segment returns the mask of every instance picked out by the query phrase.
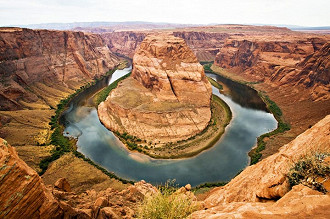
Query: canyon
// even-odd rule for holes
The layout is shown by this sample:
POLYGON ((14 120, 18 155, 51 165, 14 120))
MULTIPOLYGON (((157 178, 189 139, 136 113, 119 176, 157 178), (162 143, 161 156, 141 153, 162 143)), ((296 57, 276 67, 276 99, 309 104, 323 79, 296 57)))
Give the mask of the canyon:
POLYGON ((212 70, 221 75, 251 86, 263 95, 267 96, 277 104, 283 113, 282 119, 290 125, 290 130, 267 140, 267 147, 262 153, 264 158, 276 152, 280 146, 289 142, 305 130, 330 113, 329 90, 329 54, 328 45, 330 38, 327 34, 304 33, 283 28, 267 26, 232 25, 214 25, 216 26, 179 28, 174 30, 140 31, 120 31, 100 34, 113 52, 122 54, 127 57, 133 57, 133 52, 142 41, 146 35, 155 32, 167 32, 183 38, 196 55, 199 61, 214 62, 212 70))
MULTIPOLYGON (((192 218, 269 217, 305 218, 316 215, 326 218, 329 213, 329 195, 318 192, 304 185, 298 185, 290 188, 286 176, 293 164, 306 154, 322 151, 329 152, 330 109, 329 72, 329 35, 295 32, 285 28, 238 25, 216 25, 218 26, 180 28, 172 30, 124 31, 97 34, 86 32, 95 30, 67 31, 34 30, 22 28, 0 28, 0 137, 7 140, 0 139, 0 197, 0 217, 8 218, 31 217, 39 218, 70 217, 92 218, 123 217, 129 218, 135 216, 138 203, 143 200, 146 194, 156 193, 157 189, 151 185, 142 181, 131 185, 112 178, 90 163, 71 152, 66 153, 58 159, 52 162, 42 177, 38 176, 40 161, 51 156, 55 146, 48 144, 52 131, 49 124, 58 103, 81 87, 104 75, 119 64, 121 57, 133 58, 134 68, 131 77, 119 85, 119 90, 112 93, 114 99, 124 94, 120 90, 133 94, 127 103, 131 105, 136 99, 134 88, 145 91, 144 97, 162 100, 162 96, 151 93, 148 88, 173 100, 179 99, 186 103, 193 104, 200 101, 203 116, 199 117, 201 125, 198 131, 207 124, 210 118, 209 108, 211 91, 203 76, 204 71, 197 61, 214 61, 212 68, 213 72, 240 82, 252 87, 278 104, 282 111, 282 119, 291 125, 290 130, 266 139, 266 146, 260 162, 245 169, 225 186, 217 188, 207 193, 200 203, 204 208, 192 214, 192 218), (145 62, 144 57, 152 58, 151 54, 161 55, 168 52, 165 46, 149 48, 143 41, 150 34, 172 34, 183 39, 191 51, 185 50, 187 61, 193 64, 186 69, 195 69, 199 74, 181 75, 179 79, 166 74, 149 76, 143 73, 166 72, 163 64, 170 67, 171 63, 145 62), (205 84, 202 86, 184 87, 180 82, 187 77, 205 84), (204 85, 203 92, 185 95, 185 89, 197 90, 204 85), (142 49, 138 50, 136 59, 132 57, 135 51, 142 43, 142 49), (207 97, 201 98, 201 93, 207 97), (177 82, 172 84, 171 79, 177 82)), ((134 135, 139 132, 129 118, 126 125, 134 135)), ((116 108, 121 116, 129 114, 126 108, 116 108)), ((154 140, 167 142, 166 134, 154 140)), ((144 118, 139 114, 132 114, 132 118, 144 118)), ((180 134, 179 140, 183 136, 188 137, 193 134, 180 134)), ((172 48, 180 49, 175 42, 172 48)), ((155 117, 154 121, 159 122, 159 117, 155 117)))
MULTIPOLYGON (((329 195, 321 193, 301 184, 290 188, 286 175, 293 164, 306 154, 325 151, 329 151, 330 147, 329 139, 330 121, 329 115, 300 135, 293 141, 281 148, 279 152, 246 169, 232 180, 225 186, 211 190, 205 199, 199 202, 203 208, 193 213, 191 218, 227 218, 238 216, 242 218, 261 217, 271 217, 302 218, 316 216, 323 218, 329 216, 329 195)), ((1 193, 0 214, 2 218, 17 218, 23 215, 36 218, 59 218, 68 217, 91 218, 130 218, 136 215, 136 205, 147 195, 158 193, 158 189, 142 181, 121 190, 109 188, 102 191, 88 190, 79 194, 72 191, 69 182, 64 178, 60 178, 52 185, 45 186, 38 174, 19 158, 15 149, 4 140, 0 138, 0 166, 1 181, 0 188, 1 193)), ((188 185, 177 190, 184 196, 193 196, 188 185)))

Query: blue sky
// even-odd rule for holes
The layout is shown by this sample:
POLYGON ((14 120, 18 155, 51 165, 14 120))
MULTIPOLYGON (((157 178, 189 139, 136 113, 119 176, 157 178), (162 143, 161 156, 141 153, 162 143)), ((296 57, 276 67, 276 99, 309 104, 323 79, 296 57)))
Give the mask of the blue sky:
POLYGON ((307 26, 330 26, 330 0, 314 0, 310 1, 304 0, 160 0, 120 0, 116 1, 110 0, 37 0, 0 0, 0 26, 24 24, 51 23, 86 22, 97 21, 138 21, 161 22, 180 23, 201 24, 218 23, 222 24, 227 23, 252 24, 250 23, 269 24, 285 24, 307 26))

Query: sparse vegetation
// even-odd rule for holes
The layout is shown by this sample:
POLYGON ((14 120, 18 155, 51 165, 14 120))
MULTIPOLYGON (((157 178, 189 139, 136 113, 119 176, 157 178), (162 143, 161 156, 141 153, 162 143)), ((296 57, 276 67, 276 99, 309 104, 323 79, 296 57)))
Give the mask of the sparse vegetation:
POLYGON ((266 133, 262 135, 257 138, 257 147, 249 152, 249 156, 251 157, 250 165, 256 164, 260 159, 262 155, 260 152, 264 150, 266 146, 266 142, 263 139, 268 138, 274 135, 290 130, 290 125, 284 122, 281 117, 282 116, 282 112, 275 102, 270 99, 267 95, 262 95, 259 91, 259 95, 263 100, 266 104, 269 110, 274 116, 278 123, 277 129, 274 130, 270 132, 266 133))
POLYGON ((138 209, 138 218, 145 219, 143 218, 164 219, 176 219, 185 218, 195 211, 199 209, 199 206, 196 201, 195 197, 188 194, 178 192, 177 188, 173 187, 167 182, 164 186, 159 187, 159 192, 155 194, 147 195, 146 197, 138 209))
MULTIPOLYGON (((87 162, 99 169, 104 173, 110 177, 119 180, 124 183, 133 183, 133 181, 124 180, 120 178, 114 174, 109 172, 105 169, 99 166, 92 161, 76 150, 76 143, 74 139, 70 139, 64 136, 63 135, 64 128, 62 124, 60 124, 59 119, 63 113, 66 109, 71 100, 77 95, 86 89, 94 85, 99 81, 112 74, 116 69, 113 69, 105 74, 103 77, 97 78, 92 82, 80 87, 76 92, 70 95, 66 98, 61 100, 56 109, 55 114, 51 117, 51 121, 49 123, 53 132, 50 138, 50 143, 56 147, 51 151, 51 156, 44 159, 40 162, 39 166, 41 170, 40 175, 44 174, 48 167, 50 163, 60 158, 64 154, 68 152, 72 151, 75 156, 82 159, 87 162)), ((119 79, 113 83, 118 83, 119 79)))
POLYGON ((225 185, 229 182, 209 182, 205 183, 195 187, 194 190, 197 190, 203 188, 207 188, 220 187, 225 185))
POLYGON ((311 188, 318 191, 325 193, 327 192, 326 188, 323 186, 323 182, 329 180, 330 176, 330 153, 323 153, 316 152, 316 153, 302 157, 292 167, 287 175, 291 188, 295 185, 302 184, 311 188))
POLYGON ((111 91, 112 90, 117 87, 118 83, 122 80, 130 76, 131 73, 128 74, 118 79, 112 83, 108 86, 106 87, 97 94, 96 99, 96 106, 97 106, 106 99, 111 91))
POLYGON ((213 73, 213 69, 212 71, 211 67, 213 64, 213 62, 200 62, 203 66, 204 67, 204 71, 209 73, 213 73))
POLYGON ((220 90, 224 89, 223 88, 223 86, 213 79, 209 77, 207 77, 208 81, 212 84, 211 85, 219 89, 220 90))

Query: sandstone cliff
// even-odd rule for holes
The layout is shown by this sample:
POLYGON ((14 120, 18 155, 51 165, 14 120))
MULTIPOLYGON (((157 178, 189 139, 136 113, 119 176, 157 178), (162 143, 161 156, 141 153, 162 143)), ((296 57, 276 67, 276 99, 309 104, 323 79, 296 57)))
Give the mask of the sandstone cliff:
POLYGON ((36 172, 31 169, 26 163, 19 158, 14 148, 9 145, 4 139, 0 139, 0 163, 1 167, 0 171, 1 175, 0 182, 0 218, 59 218, 63 213, 63 212, 58 203, 44 185, 41 179, 36 172))
POLYGON ((80 194, 72 192, 69 184, 66 179, 62 178, 55 182, 54 186, 45 186, 42 180, 35 171, 28 166, 18 156, 15 149, 4 140, 0 138, 0 218, 16 219, 17 218, 132 218, 137 207, 137 203, 142 200, 146 194, 151 194, 157 192, 157 189, 144 181, 138 182, 121 191, 111 188, 98 192, 94 190, 87 190, 80 194))
POLYGON ((232 36, 247 36, 252 35, 256 36, 270 34, 280 35, 284 33, 288 33, 292 34, 295 33, 286 28, 282 28, 270 26, 235 25, 218 25, 214 26, 207 26, 179 28, 172 31, 167 29, 159 30, 142 30, 144 29, 128 31, 120 30, 109 33, 102 33, 101 35, 107 43, 112 52, 123 55, 132 59, 135 50, 145 37, 146 35, 154 33, 170 33, 177 37, 184 39, 188 46, 193 50, 199 61, 214 61, 216 55, 223 46, 226 39, 232 36))
POLYGON ((75 89, 94 78, 102 75, 118 63, 118 58, 111 53, 105 42, 99 35, 87 34, 80 32, 60 31, 38 30, 15 28, 0 28, 0 73, 1 77, 0 90, 0 110, 9 110, 27 108, 43 108, 57 105, 50 99, 60 99, 63 94, 71 91, 69 89, 75 89), (28 103, 36 103, 33 105, 28 103))
POLYGON ((326 218, 330 211, 330 196, 320 193, 302 185, 294 186, 291 192, 286 175, 293 164, 303 155, 320 151, 330 152, 330 144, 329 140, 330 130, 330 114, 314 126, 306 131, 291 142, 280 149, 279 152, 271 156, 252 166, 247 167, 243 172, 229 182, 226 186, 212 190, 204 202, 206 210, 198 211, 193 214, 193 218, 255 218, 269 217, 272 218, 298 218, 315 217, 326 218))
MULTIPOLYGON (((227 33, 207 32, 199 31, 191 31, 176 31, 170 32, 175 36, 184 39, 188 46, 190 47, 197 57, 199 61, 213 61, 216 55, 220 49, 223 45, 225 41, 230 35, 227 33)), ((108 33, 101 34, 101 35, 107 43, 108 47, 116 54, 120 54, 130 58, 132 58, 136 49, 147 35, 156 31, 149 31, 124 31, 108 33)))
POLYGON ((177 38, 172 35, 162 34, 160 35, 152 35, 145 38, 133 58, 133 69, 131 77, 120 83, 116 89, 112 91, 106 100, 99 105, 98 110, 99 117, 102 123, 109 129, 138 137, 142 139, 154 142, 173 142, 188 138, 200 132, 207 126, 211 116, 210 106, 211 94, 211 86, 206 77, 203 68, 198 62, 196 57, 190 49, 188 48, 183 39, 177 38))
POLYGON ((223 47, 217 55, 215 61, 215 65, 244 74, 251 80, 261 81, 269 84, 273 86, 275 85, 279 86, 284 85, 297 86, 303 84, 313 95, 313 100, 325 100, 330 98, 329 91, 329 77, 325 77, 329 71, 329 46, 325 45, 330 38, 324 37, 309 37, 309 36, 293 34, 294 35, 272 36, 235 37, 228 39, 223 47), (287 40, 282 40, 284 36, 287 40))

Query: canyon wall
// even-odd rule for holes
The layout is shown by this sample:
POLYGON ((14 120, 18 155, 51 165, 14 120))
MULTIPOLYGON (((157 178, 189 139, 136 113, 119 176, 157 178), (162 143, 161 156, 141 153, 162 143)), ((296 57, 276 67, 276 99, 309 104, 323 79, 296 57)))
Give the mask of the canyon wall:
POLYGON ((196 57, 186 44, 183 39, 166 34, 147 36, 134 55, 132 75, 120 83, 117 88, 112 91, 106 100, 99 105, 98 110, 99 118, 104 125, 111 130, 129 134, 148 141, 157 142, 174 142, 188 138, 202 131, 209 123, 211 116, 210 105, 212 89, 204 73, 203 67, 199 64, 196 57))
MULTIPOLYGON (((235 25, 216 25, 214 26, 205 26, 195 27, 179 28, 172 30, 166 29, 160 30, 144 30, 118 31, 106 33, 102 33, 101 35, 106 41, 108 46, 113 52, 132 58, 135 50, 138 46, 148 34, 159 33, 170 33, 177 37, 183 38, 189 47, 190 47, 197 57, 198 61, 214 61, 216 55, 223 46, 227 38, 231 36, 240 36, 272 34, 294 33, 286 28, 282 28, 270 26, 235 25)), ((81 29, 88 32, 88 29, 81 29)))
MULTIPOLYGON (((216 55, 224 43, 225 39, 230 35, 226 33, 217 33, 197 31, 172 31, 174 32, 167 31, 177 37, 183 38, 189 47, 190 47, 197 57, 198 61, 213 61, 216 55)), ((138 46, 148 34, 156 33, 153 31, 121 31, 119 32, 105 33, 100 35, 104 38, 112 52, 123 55, 127 57, 132 58, 136 49, 138 46)))
MULTIPOLYGON (((71 191, 70 185, 65 178, 60 178, 53 184, 46 187, 40 176, 23 161, 18 156, 14 147, 10 146, 5 140, 0 138, 0 218, 8 219, 17 218, 101 218, 132 218, 137 208, 137 203, 143 199, 145 195, 157 192, 157 189, 151 185, 142 181, 129 186, 121 191, 113 188, 108 188, 98 192, 92 189, 88 189, 79 194, 71 191)), ((112 181, 108 177, 107 181, 112 181)))
POLYGON ((312 95, 314 100, 326 100, 330 98, 329 92, 330 90, 330 78, 325 76, 329 74, 329 43, 330 37, 310 37, 302 35, 292 35, 290 36, 265 36, 243 37, 233 37, 227 40, 225 44, 215 58, 215 65, 245 75, 249 80, 260 81, 275 86, 280 86, 288 84, 291 86, 303 85, 312 95))
POLYGON ((54 107, 56 105, 47 96, 57 96, 59 100, 64 93, 67 93, 93 79, 102 75, 114 67, 118 64, 118 58, 110 52, 104 40, 98 35, 79 32, 61 31, 37 30, 14 28, 0 28, 0 74, 1 78, 0 91, 0 110, 9 110, 27 108, 38 108, 48 106, 54 107), (28 104, 35 103, 35 105, 28 104))

